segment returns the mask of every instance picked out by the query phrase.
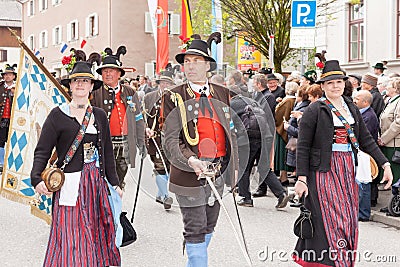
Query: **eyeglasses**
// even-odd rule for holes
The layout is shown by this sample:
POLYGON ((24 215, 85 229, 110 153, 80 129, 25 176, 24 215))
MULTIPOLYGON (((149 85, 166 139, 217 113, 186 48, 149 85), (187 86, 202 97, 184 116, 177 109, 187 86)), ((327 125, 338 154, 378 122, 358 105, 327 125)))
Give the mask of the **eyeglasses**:
POLYGON ((91 83, 91 79, 83 78, 73 78, 72 80, 71 78, 71 83, 77 84, 81 83, 82 84, 87 84, 91 83))

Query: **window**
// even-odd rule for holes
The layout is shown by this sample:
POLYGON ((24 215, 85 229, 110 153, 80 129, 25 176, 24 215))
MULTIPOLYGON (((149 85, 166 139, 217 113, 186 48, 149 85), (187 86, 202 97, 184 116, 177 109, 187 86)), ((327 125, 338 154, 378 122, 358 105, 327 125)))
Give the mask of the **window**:
POLYGON ((0 49, 0 62, 6 62, 7 60, 7 50, 0 49))
POLYGON ((349 15, 349 61, 359 61, 363 59, 364 49, 364 5, 362 0, 359 4, 349 4, 349 10, 350 14, 349 15))
POLYGON ((86 37, 92 37, 98 35, 98 15, 96 14, 92 14, 88 16, 86 20, 86 37))
POLYGON ((397 0, 397 10, 396 15, 397 15, 396 38, 396 48, 397 46, 396 52, 397 50, 396 54, 397 58, 400 58, 400 0, 397 0))
POLYGON ((60 4, 61 2, 61 0, 52 0, 52 5, 55 6, 60 4))
POLYGON ((39 48, 46 48, 48 45, 48 36, 47 31, 42 31, 39 36, 40 37, 39 40, 39 48))
POLYGON ((35 48, 35 44, 34 35, 30 35, 28 38, 28 44, 29 48, 33 51, 35 48))
POLYGON ((68 23, 67 28, 67 41, 75 41, 79 39, 79 33, 78 22, 79 21, 75 20, 68 23))
POLYGON ((62 38, 62 29, 60 25, 53 28, 53 45, 57 45, 61 44, 62 38))
POLYGON ((48 0, 38 0, 39 4, 39 11, 43 11, 47 9, 49 7, 47 6, 48 0))
POLYGON ((28 4, 28 16, 33 16, 34 14, 34 0, 30 0, 28 4))

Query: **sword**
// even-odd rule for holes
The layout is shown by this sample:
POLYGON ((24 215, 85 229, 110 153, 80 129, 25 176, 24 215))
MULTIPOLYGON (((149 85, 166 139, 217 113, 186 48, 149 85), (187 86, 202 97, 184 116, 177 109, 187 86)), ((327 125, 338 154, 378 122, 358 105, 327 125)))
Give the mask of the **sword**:
POLYGON ((212 180, 210 175, 205 174, 201 177, 205 177, 211 188, 220 205, 223 209, 232 227, 237 241, 245 259, 246 259, 248 265, 252 267, 252 262, 249 253, 247 249, 247 246, 244 240, 244 236, 242 231, 244 245, 245 247, 242 245, 238 232, 237 232, 233 222, 225 206, 219 193, 216 188, 214 183, 212 180))

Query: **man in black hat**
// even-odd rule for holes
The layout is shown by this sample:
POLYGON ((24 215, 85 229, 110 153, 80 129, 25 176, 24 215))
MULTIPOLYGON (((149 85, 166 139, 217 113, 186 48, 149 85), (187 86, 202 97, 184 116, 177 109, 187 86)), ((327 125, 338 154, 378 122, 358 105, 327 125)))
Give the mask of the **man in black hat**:
POLYGON ((276 102, 280 103, 285 96, 285 90, 278 84, 279 80, 273 73, 267 75, 267 86, 269 90, 273 95, 275 98, 276 102))
POLYGON ((379 62, 377 63, 373 66, 372 67, 374 70, 374 74, 379 77, 380 76, 384 76, 384 73, 383 73, 386 68, 383 63, 379 62))
POLYGON ((0 125, 0 170, 2 171, 3 168, 5 151, 4 147, 7 140, 8 136, 9 127, 11 114, 13 99, 15 88, 15 82, 17 74, 15 70, 17 66, 16 64, 12 65, 6 64, 4 72, 0 70, 3 80, 0 84, 0 116, 1 120, 0 125))
POLYGON ((116 55, 112 55, 111 49, 107 48, 108 55, 104 57, 101 66, 97 69, 97 73, 102 75, 103 85, 100 89, 93 92, 93 98, 91 101, 92 105, 100 107, 104 109, 108 117, 110 124, 110 128, 114 150, 117 171, 120 181, 120 187, 124 188, 125 184, 124 179, 128 169, 128 163, 133 169, 135 166, 135 160, 138 147, 141 156, 145 157, 147 153, 145 145, 144 124, 141 106, 137 94, 132 88, 127 85, 121 85, 118 80, 126 74, 119 59, 120 54, 126 54, 126 48, 122 46, 118 48, 116 55))
POLYGON ((163 102, 165 122, 163 128, 165 135, 165 151, 171 163, 170 174, 170 191, 175 193, 183 217, 185 245, 188 257, 188 266, 208 266, 208 259, 207 248, 212 236, 219 215, 220 203, 216 201, 216 196, 204 178, 206 174, 212 180, 220 196, 227 176, 231 179, 231 184, 235 184, 237 175, 238 165, 236 138, 233 129, 233 123, 231 119, 229 90, 223 86, 211 83, 207 78, 207 72, 214 70, 216 66, 215 60, 209 56, 209 47, 205 41, 194 39, 184 53, 177 54, 175 58, 177 62, 183 65, 187 82, 167 90, 163 97, 163 102))
POLYGON ((147 151, 154 165, 153 173, 154 173, 158 190, 156 197, 156 202, 163 204, 165 210, 170 210, 173 202, 173 198, 169 196, 167 187, 168 185, 170 164, 163 151, 161 140, 161 130, 162 124, 160 124, 160 116, 163 111, 161 108, 161 97, 165 89, 176 84, 173 79, 173 73, 169 71, 163 71, 157 79, 158 89, 145 95, 144 100, 144 111, 146 126, 146 141, 147 151))

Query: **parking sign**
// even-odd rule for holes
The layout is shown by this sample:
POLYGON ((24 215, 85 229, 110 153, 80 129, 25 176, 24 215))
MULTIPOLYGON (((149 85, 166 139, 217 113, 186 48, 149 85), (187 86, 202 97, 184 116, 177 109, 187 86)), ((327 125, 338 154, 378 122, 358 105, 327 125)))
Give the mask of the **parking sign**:
POLYGON ((294 28, 310 28, 315 27, 316 23, 316 0, 293 0, 292 3, 291 27, 294 28))

